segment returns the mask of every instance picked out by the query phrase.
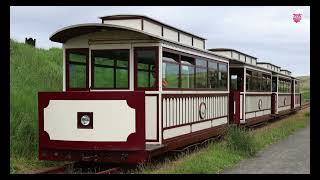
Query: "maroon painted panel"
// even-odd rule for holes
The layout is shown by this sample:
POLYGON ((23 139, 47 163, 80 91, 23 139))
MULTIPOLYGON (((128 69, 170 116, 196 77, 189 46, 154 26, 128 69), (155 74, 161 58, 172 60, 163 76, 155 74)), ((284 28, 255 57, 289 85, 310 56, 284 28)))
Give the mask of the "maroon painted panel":
POLYGON ((135 91, 133 92, 39 92, 38 95, 39 136, 39 154, 42 149, 49 149, 90 150, 123 150, 123 149, 131 151, 132 150, 145 150, 145 93, 142 91, 135 91), (129 135, 126 142, 93 142, 75 141, 71 141, 51 140, 48 134, 44 130, 44 108, 48 106, 50 100, 127 100, 128 105, 132 108, 136 110, 135 118, 136 120, 136 132, 129 135))
POLYGON ((240 91, 230 91, 229 97, 230 95, 229 102, 229 108, 230 112, 229 110, 230 123, 235 124, 239 124, 240 122, 240 91), (234 108, 234 101, 236 106, 234 108))
POLYGON ((275 114, 277 110, 277 97, 276 93, 272 93, 271 100, 271 114, 275 114))

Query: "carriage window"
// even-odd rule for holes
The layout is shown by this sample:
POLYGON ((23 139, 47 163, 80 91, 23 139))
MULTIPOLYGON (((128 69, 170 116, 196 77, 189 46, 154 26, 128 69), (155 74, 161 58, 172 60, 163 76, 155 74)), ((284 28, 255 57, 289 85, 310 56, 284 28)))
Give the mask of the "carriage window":
POLYGON ((219 78, 218 76, 219 84, 220 89, 219 87, 219 89, 223 90, 227 90, 228 86, 227 88, 228 76, 227 64, 221 64, 220 62, 219 67, 219 78))
POLYGON ((128 71, 129 67, 129 50, 91 50, 92 68, 92 88, 129 88, 129 75, 128 71))
POLYGON ((195 61, 194 58, 183 56, 181 56, 181 88, 194 88, 195 78, 195 70, 194 65, 195 61))
POLYGON ((252 90, 252 72, 247 70, 246 73, 246 91, 248 91, 252 90))
POLYGON ((179 55, 167 52, 163 52, 163 56, 162 61, 163 59, 162 70, 162 84, 163 88, 179 88, 179 55))
POLYGON ((67 79, 67 89, 77 90, 86 89, 88 86, 87 82, 87 78, 88 62, 87 64, 88 58, 88 49, 67 49, 66 52, 66 61, 67 79))
POLYGON ((272 84, 271 80, 271 76, 267 76, 267 90, 268 92, 271 91, 271 82, 272 84))
POLYGON ((251 91, 259 91, 259 85, 258 72, 254 71, 253 70, 252 76, 253 76, 252 80, 253 79, 252 83, 252 87, 251 91))
POLYGON ((214 62, 208 62, 208 76, 209 84, 209 88, 216 89, 219 87, 218 84, 218 64, 214 62))
POLYGON ((202 59, 197 59, 196 62, 196 88, 207 88, 207 61, 201 60, 202 59))
POLYGON ((295 93, 300 93, 300 91, 299 82, 297 81, 295 81, 295 93))
POLYGON ((137 72, 137 87, 140 88, 148 88, 157 87, 157 83, 156 80, 157 76, 156 69, 156 62, 158 58, 157 53, 157 48, 151 48, 145 47, 147 48, 135 48, 135 57, 137 72))
POLYGON ((272 77, 272 92, 277 92, 277 77, 272 77))

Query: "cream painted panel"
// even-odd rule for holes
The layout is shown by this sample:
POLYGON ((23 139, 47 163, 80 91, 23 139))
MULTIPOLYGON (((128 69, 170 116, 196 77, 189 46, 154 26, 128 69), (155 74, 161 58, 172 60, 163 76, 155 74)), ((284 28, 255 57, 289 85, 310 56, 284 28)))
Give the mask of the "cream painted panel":
POLYGON ((247 56, 246 59, 246 63, 251 64, 251 58, 247 56))
POLYGON ((256 112, 256 117, 264 115, 263 112, 264 111, 258 111, 260 112, 256 112))
POLYGON ((235 59, 239 60, 239 53, 232 51, 232 58, 235 59))
POLYGON ((258 66, 265 68, 269 69, 267 68, 269 68, 267 64, 258 64, 258 66))
POLYGON ((167 106, 167 99, 163 99, 162 107, 163 105, 162 110, 163 108, 163 118, 162 116, 163 122, 163 126, 164 128, 167 127, 167 111, 168 113, 167 106))
POLYGON ((271 110, 265 110, 264 112, 265 116, 267 114, 271 114, 271 110))
POLYGON ((255 117, 255 112, 251 113, 246 113, 246 119, 252 118, 255 117))
POLYGON ((211 126, 213 127, 218 126, 223 124, 227 124, 228 122, 228 118, 227 117, 223 117, 225 118, 221 118, 210 121, 212 122, 211 126))
POLYGON ((290 105, 291 103, 291 96, 289 95, 278 95, 278 107, 280 107, 286 105, 290 105), (284 104, 284 100, 286 97, 286 104, 284 104))
POLYGON ((207 122, 203 122, 190 125, 192 126, 192 132, 195 132, 201 130, 206 129, 211 127, 211 121, 205 121, 207 122))
POLYGON ((257 60, 252 58, 252 64, 255 65, 256 65, 257 60))
POLYGON ((187 35, 183 33, 180 33, 180 42, 184 44, 186 44, 190 46, 192 46, 192 37, 187 35))
POLYGON ((50 100, 49 105, 44 110, 44 129, 49 135, 51 140, 78 141, 118 141, 125 142, 130 134, 135 132, 135 110, 128 106, 126 100, 50 100), (93 129, 77 129, 77 112, 93 112, 93 129))
POLYGON ((231 51, 213 51, 214 53, 220 55, 225 56, 229 58, 231 58, 231 51))
POLYGON ((141 24, 141 19, 127 19, 125 20, 104 20, 104 24, 110 24, 122 26, 128 27, 136 29, 141 30, 142 25, 141 24))
POLYGON ((146 125, 145 123, 146 133, 146 139, 156 139, 157 137, 157 96, 146 96, 145 99, 145 113, 146 113, 145 117, 146 125))
POLYGON ((287 110, 291 108, 290 106, 286 106, 284 107, 280 107, 278 108, 278 112, 285 110, 287 110))
POLYGON ((173 105, 173 100, 174 99, 170 98, 170 103, 169 107, 170 111, 169 124, 169 126, 173 126, 174 125, 173 122, 174 112, 173 107, 174 103, 173 105))
POLYGON ((245 56, 241 54, 240 55, 240 61, 246 62, 245 61, 245 56))
POLYGON ((162 36, 162 29, 160 25, 153 23, 147 20, 143 20, 143 31, 145 31, 145 32, 159 36, 162 36))
POLYGON ((190 125, 185 125, 187 126, 183 126, 175 128, 164 130, 163 134, 163 138, 166 139, 171 138, 177 136, 183 135, 189 133, 190 133, 190 125))
POLYGON ((262 105, 261 109, 267 109, 271 108, 271 96, 246 96, 246 112, 257 111, 259 110, 258 105, 260 98, 262 101, 262 105))
POLYGON ((89 46, 89 39, 91 44, 97 43, 96 40, 99 40, 99 43, 101 40, 108 41, 112 41, 129 40, 127 39, 134 40, 144 40, 148 38, 149 37, 140 33, 131 31, 123 30, 107 30, 109 31, 91 33, 75 37, 70 39, 63 44, 64 48, 88 48, 89 46))
POLYGON ((204 49, 204 41, 197 38, 193 38, 193 46, 200 49, 204 49))
POLYGON ((177 42, 178 40, 178 32, 164 27, 163 30, 163 37, 167 39, 172 40, 177 42))

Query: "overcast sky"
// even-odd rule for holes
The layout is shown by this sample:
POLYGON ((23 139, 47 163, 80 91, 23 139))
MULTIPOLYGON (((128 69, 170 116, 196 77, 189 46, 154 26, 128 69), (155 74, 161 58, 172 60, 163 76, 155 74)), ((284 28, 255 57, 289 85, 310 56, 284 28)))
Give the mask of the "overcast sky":
POLYGON ((152 6, 143 7, 139 6, 131 7, 115 7, 111 6, 87 7, 42 7, 38 6, 34 7, 16 7, 12 6, 10 9, 10 37, 23 43, 26 36, 36 38, 36 46, 41 48, 62 47, 60 43, 51 42, 49 38, 55 31, 66 26, 81 23, 101 23, 100 16, 119 14, 142 14, 186 31, 200 36, 206 38, 206 48, 232 48, 251 55, 257 57, 258 61, 266 61, 292 71, 293 76, 310 75, 310 7, 304 6, 301 7, 289 6, 274 7, 270 6, 262 7, 246 6, 234 7, 230 6, 208 7, 204 7, 198 6, 194 7, 186 6, 166 7, 152 6), (296 10, 303 11, 302 19, 298 24, 293 21, 293 14, 296 10))

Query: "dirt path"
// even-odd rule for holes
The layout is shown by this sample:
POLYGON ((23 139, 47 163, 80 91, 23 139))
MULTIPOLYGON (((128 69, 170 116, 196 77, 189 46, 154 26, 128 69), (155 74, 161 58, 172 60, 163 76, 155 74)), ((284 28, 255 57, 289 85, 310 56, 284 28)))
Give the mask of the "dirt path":
POLYGON ((310 173, 310 125, 307 127, 299 131, 285 139, 268 147, 257 154, 255 158, 248 159, 242 161, 232 169, 227 170, 222 174, 305 174, 310 173))

